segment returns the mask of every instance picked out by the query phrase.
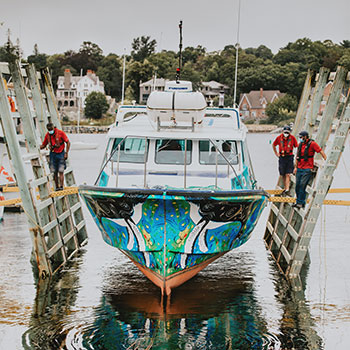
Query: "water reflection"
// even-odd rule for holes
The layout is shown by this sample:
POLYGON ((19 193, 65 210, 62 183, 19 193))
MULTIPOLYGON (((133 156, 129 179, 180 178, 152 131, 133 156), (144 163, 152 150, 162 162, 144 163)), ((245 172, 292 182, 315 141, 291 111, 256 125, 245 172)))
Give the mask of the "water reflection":
POLYGON ((309 266, 309 255, 307 255, 307 260, 303 267, 300 275, 287 281, 277 269, 275 265, 273 267, 274 273, 273 275, 276 292, 276 298, 281 305, 283 312, 280 322, 280 333, 279 337, 283 349, 312 349, 319 350, 324 348, 322 340, 315 331, 315 323, 312 317, 309 305, 305 297, 306 280, 309 266))
POLYGON ((80 260, 78 255, 63 271, 51 280, 48 278, 45 280, 40 279, 37 285, 36 295, 28 330, 22 335, 22 344, 24 349, 39 349, 44 350, 61 349, 65 349, 66 334, 68 333, 67 326, 69 327, 69 318, 76 300, 79 289, 77 288, 79 284, 79 270, 80 260))
POLYGON ((105 277, 98 305, 94 307, 79 306, 77 300, 80 288, 79 281, 79 271, 80 261, 78 257, 59 279, 42 283, 38 286, 29 329, 22 337, 24 349, 186 349, 322 349, 322 343, 314 330, 309 308, 305 300, 304 289, 298 288, 294 291, 283 277, 276 271, 274 277, 277 299, 283 311, 280 321, 280 334, 272 334, 269 330, 254 288, 256 281, 251 268, 251 262, 243 255, 238 257, 228 256, 225 262, 219 262, 203 273, 173 291, 171 298, 161 300, 159 289, 140 274, 135 277, 136 269, 110 269, 105 277))

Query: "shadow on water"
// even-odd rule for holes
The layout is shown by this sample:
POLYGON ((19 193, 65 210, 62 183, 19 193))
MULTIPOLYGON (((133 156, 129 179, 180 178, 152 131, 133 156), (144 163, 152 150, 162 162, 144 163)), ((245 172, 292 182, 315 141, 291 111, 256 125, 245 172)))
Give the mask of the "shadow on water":
POLYGON ((76 305, 80 289, 79 274, 79 256, 60 277, 52 281, 43 281, 38 287, 29 329, 22 337, 25 349, 155 349, 318 349, 322 349, 320 339, 312 329, 312 320, 302 287, 296 293, 278 272, 274 273, 276 297, 283 310, 279 334, 269 333, 267 324, 257 298, 254 286, 255 281, 251 266, 252 262, 244 254, 236 257, 232 255, 223 258, 225 262, 219 262, 209 267, 205 273, 199 275, 173 291, 171 298, 161 300, 159 289, 141 275, 133 268, 124 268, 110 269, 104 278, 99 304, 91 307, 76 305))

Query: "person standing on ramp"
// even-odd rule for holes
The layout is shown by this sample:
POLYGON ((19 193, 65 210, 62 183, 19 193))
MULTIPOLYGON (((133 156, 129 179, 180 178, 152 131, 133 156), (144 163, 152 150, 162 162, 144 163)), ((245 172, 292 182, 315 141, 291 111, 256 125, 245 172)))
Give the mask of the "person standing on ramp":
POLYGON ((70 142, 67 136, 63 131, 56 128, 52 123, 48 123, 47 128, 48 132, 46 134, 43 142, 39 149, 42 149, 49 145, 50 151, 50 159, 49 164, 50 170, 53 174, 56 187, 56 191, 63 190, 64 180, 64 171, 66 168, 66 161, 68 157, 68 153, 70 148, 70 142), (64 148, 66 143, 66 149, 64 148))
POLYGON ((294 153, 293 155, 294 148, 299 147, 296 139, 291 133, 291 128, 288 126, 284 126, 283 131, 275 140, 272 145, 275 154, 279 159, 279 172, 283 182, 283 187, 284 189, 282 193, 284 195, 288 195, 290 187, 290 176, 293 172, 294 168, 294 153), (276 147, 278 146, 278 152, 276 147))

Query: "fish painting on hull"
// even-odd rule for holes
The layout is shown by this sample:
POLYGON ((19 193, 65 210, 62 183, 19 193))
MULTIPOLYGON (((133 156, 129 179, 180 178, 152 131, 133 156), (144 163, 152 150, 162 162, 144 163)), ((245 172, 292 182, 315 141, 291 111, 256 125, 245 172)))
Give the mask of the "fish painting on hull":
POLYGON ((165 287, 167 281, 172 280, 171 285, 175 286, 184 282, 217 258, 247 241, 254 226, 265 204, 266 198, 264 191, 259 192, 241 191, 222 193, 203 192, 196 196, 185 191, 135 190, 130 193, 126 190, 104 188, 103 191, 97 191, 86 186, 80 191, 95 221, 99 227, 106 243, 118 248, 131 259, 142 272, 168 294, 171 289, 165 287))

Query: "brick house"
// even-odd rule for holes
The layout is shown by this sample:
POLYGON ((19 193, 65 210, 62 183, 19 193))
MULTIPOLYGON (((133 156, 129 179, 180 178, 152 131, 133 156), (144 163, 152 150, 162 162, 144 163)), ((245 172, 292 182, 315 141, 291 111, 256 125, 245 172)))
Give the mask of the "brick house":
POLYGON ((279 90, 264 90, 261 87, 260 90, 254 90, 247 93, 241 94, 239 106, 240 112, 243 119, 247 120, 251 119, 258 120, 267 118, 265 112, 267 105, 284 96, 285 94, 280 92, 279 90))

